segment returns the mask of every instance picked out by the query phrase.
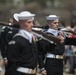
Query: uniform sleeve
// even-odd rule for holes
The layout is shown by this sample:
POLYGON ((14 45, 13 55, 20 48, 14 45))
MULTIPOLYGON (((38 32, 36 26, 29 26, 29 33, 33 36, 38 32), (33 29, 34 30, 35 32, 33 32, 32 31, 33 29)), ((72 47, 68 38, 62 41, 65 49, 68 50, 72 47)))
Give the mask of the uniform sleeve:
POLYGON ((44 65, 44 63, 46 51, 46 44, 43 40, 39 40, 41 41, 38 41, 37 45, 38 43, 38 59, 39 67, 40 69, 44 68, 45 63, 44 65))
POLYGON ((76 38, 68 38, 68 36, 65 40, 65 45, 76 45, 76 38))
POLYGON ((8 42, 7 43, 7 38, 6 37, 9 30, 9 28, 5 27, 3 27, 1 33, 1 49, 2 57, 5 58, 6 58, 6 50, 8 42))
POLYGON ((7 58, 8 62, 10 62, 13 63, 11 62, 15 63, 19 60, 20 48, 21 50, 20 46, 21 47, 19 42, 15 40, 13 40, 9 42, 7 49, 7 58))

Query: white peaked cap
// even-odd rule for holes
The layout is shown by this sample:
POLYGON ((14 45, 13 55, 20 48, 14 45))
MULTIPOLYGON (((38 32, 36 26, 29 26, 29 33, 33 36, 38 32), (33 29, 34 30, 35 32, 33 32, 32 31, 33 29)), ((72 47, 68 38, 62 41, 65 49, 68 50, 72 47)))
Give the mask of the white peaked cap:
POLYGON ((18 22, 19 21, 18 18, 19 14, 17 13, 16 12, 13 16, 14 19, 18 22))
POLYGON ((46 19, 49 20, 54 20, 59 19, 59 16, 54 15, 53 15, 46 16, 46 19))
POLYGON ((34 19, 35 14, 33 14, 28 11, 24 11, 22 12, 18 15, 18 19, 21 20, 26 20, 30 18, 34 19))

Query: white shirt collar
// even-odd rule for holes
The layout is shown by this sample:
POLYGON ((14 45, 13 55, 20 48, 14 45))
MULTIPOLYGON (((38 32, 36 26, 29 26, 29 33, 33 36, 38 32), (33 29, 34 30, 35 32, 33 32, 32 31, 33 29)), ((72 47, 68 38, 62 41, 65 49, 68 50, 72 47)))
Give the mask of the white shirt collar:
POLYGON ((19 34, 18 32, 15 36, 19 35, 27 39, 27 41, 28 39, 31 44, 32 42, 33 34, 32 33, 25 30, 19 30, 19 34))
POLYGON ((56 30, 50 28, 45 32, 51 33, 55 36, 57 36, 59 32, 60 31, 56 30))

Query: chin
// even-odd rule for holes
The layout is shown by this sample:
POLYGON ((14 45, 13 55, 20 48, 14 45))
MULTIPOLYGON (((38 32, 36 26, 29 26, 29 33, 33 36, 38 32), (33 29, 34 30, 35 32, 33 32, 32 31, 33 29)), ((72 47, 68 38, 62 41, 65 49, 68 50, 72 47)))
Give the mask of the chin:
POLYGON ((55 28, 55 30, 58 30, 58 28, 55 28))
POLYGON ((29 30, 30 33, 32 30, 29 30))

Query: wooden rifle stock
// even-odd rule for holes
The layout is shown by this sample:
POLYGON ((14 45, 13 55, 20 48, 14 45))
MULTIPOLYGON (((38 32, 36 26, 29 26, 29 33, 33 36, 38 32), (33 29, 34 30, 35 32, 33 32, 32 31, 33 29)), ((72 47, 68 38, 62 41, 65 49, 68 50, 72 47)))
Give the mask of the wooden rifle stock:
POLYGON ((58 44, 60 44, 60 39, 52 35, 45 34, 44 32, 35 30, 32 29, 32 31, 43 36, 45 38, 58 44))
MULTIPOLYGON (((0 25, 3 26, 10 26, 10 23, 2 22, 0 22, 0 25)), ((11 23, 11 25, 12 25, 12 24, 11 23)))

